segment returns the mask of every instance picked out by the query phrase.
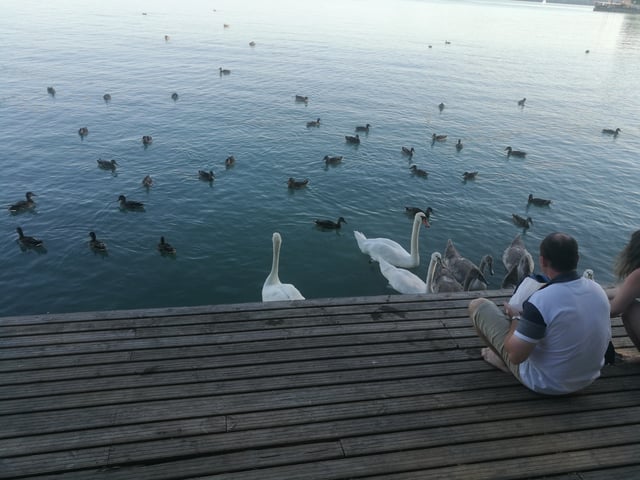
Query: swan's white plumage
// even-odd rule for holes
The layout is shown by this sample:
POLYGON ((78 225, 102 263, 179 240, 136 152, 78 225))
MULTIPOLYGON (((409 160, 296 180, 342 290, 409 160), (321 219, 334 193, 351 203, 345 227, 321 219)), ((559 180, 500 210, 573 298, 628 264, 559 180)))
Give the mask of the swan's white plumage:
POLYGON ((392 288, 398 292, 404 294, 414 294, 427 293, 427 283, 411 272, 405 269, 396 267, 392 265, 383 258, 379 258, 379 265, 381 273, 387 280, 392 288))
POLYGON ((373 238, 369 239, 360 232, 354 231, 355 238, 362 253, 369 255, 373 261, 378 261, 382 258, 392 265, 397 267, 412 268, 418 266, 420 262, 418 247, 419 229, 425 218, 425 213, 417 212, 414 218, 411 240, 410 252, 407 252, 401 245, 394 241, 387 238, 373 238))
POLYGON ((272 237, 273 247, 272 268, 263 285, 262 292, 262 298, 263 302, 272 301, 295 300, 304 300, 305 298, 295 286, 291 284, 285 284, 281 283, 278 275, 280 250, 282 241, 280 234, 278 232, 274 232, 272 237))

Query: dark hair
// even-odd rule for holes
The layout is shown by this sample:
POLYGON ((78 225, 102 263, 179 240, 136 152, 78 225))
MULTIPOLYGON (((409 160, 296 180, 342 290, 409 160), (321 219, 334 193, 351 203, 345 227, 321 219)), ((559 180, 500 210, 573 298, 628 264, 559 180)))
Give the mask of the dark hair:
POLYGON ((568 234, 558 232, 554 232, 546 236, 540 245, 540 255, 550 262, 550 266, 555 270, 559 272, 567 272, 575 270, 577 267, 579 257, 578 250, 578 245, 576 240, 568 234))
POLYGON ((633 271, 640 266, 640 230, 636 230, 631 236, 629 241, 618 255, 614 269, 615 274, 621 279, 625 278, 627 276, 633 271))

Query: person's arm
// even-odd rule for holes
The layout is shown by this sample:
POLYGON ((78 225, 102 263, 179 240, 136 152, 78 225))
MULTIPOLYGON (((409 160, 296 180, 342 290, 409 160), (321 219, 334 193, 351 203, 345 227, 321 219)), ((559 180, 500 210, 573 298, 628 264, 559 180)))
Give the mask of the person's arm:
POLYGON ((640 269, 637 269, 628 275, 622 284, 616 289, 615 296, 610 300, 611 310, 611 317, 616 317, 623 313, 632 303, 636 298, 640 297, 640 269))
POLYGON ((510 329, 505 338, 505 349, 509 356, 510 363, 519 364, 527 359, 535 347, 536 343, 529 342, 513 335, 517 327, 518 321, 518 316, 512 320, 510 329))

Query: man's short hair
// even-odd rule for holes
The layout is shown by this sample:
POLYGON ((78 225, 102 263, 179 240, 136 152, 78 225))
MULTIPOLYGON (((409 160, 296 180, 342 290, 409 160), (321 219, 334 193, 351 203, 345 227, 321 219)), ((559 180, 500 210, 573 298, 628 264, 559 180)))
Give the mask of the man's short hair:
POLYGON ((555 232, 546 236, 540 245, 540 255, 550 262, 550 266, 555 270, 559 272, 567 272, 576 270, 579 258, 577 241, 569 235, 561 232, 555 232))

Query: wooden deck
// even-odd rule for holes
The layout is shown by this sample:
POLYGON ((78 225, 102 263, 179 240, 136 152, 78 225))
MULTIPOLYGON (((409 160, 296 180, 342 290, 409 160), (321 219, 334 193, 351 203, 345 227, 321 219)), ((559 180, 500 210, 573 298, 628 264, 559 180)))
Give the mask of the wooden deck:
MULTIPOLYGON (((581 394, 559 399, 536 395, 481 360, 479 343, 465 309, 473 293, 432 296, 389 296, 132 311, 0 318, 0 478, 150 480, 199 478, 257 480, 382 478, 387 479, 496 479, 541 478, 585 480, 640 478, 640 365, 625 364, 605 367, 603 376, 581 394)), ((614 325, 615 347, 632 346, 618 320, 614 325)), ((484 294, 501 303, 508 292, 495 290, 484 294)))

